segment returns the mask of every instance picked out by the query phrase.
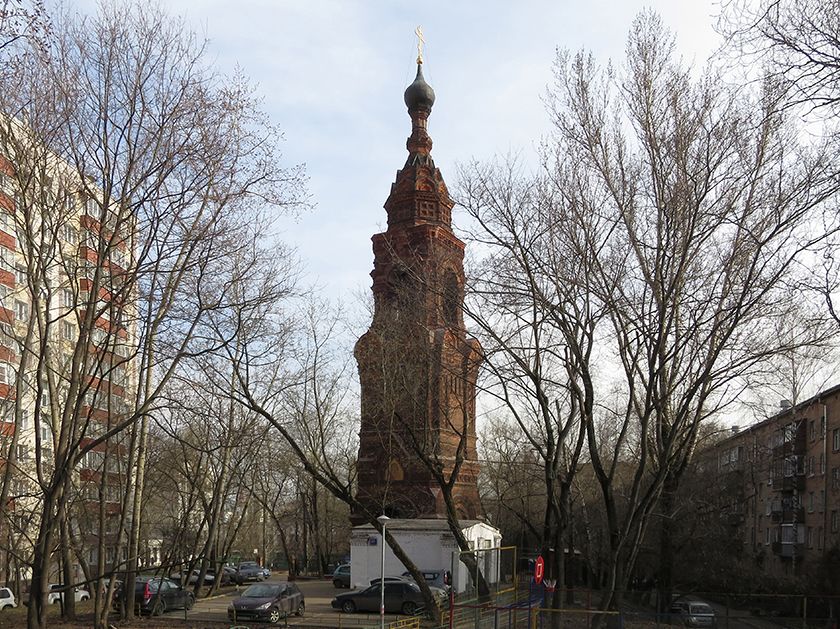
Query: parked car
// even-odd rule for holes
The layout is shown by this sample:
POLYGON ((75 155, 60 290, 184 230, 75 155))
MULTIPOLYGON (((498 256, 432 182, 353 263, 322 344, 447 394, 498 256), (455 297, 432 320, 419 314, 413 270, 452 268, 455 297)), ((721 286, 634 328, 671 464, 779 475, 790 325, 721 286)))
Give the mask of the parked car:
MULTIPOLYGON (((235 581, 236 570, 229 566, 222 566, 219 579, 219 585, 222 586, 229 585, 235 581)), ((216 574, 211 568, 207 574, 212 576, 214 580, 216 578, 216 574)))
MULTIPOLYGON (((440 606, 444 605, 449 593, 443 588, 429 584, 429 588, 440 606)), ((416 586, 416 583, 409 573, 404 573, 404 576, 385 576, 385 581, 386 585, 389 583, 409 583, 416 586), (405 576, 407 574, 410 576, 405 576)), ((370 580, 370 585, 373 585, 381 583, 381 578, 375 578, 370 580)))
MULTIPOLYGON (((446 570, 421 570, 422 575, 429 586, 445 590, 447 590, 448 587, 446 583, 446 570)), ((402 576, 413 581, 413 577, 409 571, 407 571, 402 574, 402 576)))
POLYGON ((670 610, 671 619, 672 623, 681 624, 688 627, 700 627, 707 628, 716 626, 716 616, 714 610, 708 603, 698 600, 684 598, 680 598, 672 602, 670 610))
POLYGON ((12 590, 6 587, 0 587, 0 611, 7 607, 13 608, 18 607, 12 590))
POLYGON ((351 568, 350 564, 342 564, 337 567, 333 573, 333 584, 336 589, 343 588, 349 588, 351 584, 351 568))
MULTIPOLYGON (((172 580, 159 577, 143 576, 137 576, 135 583, 135 605, 141 613, 147 613, 158 616, 168 610, 181 608, 189 610, 193 607, 195 600, 193 593, 172 580)), ((114 607, 118 609, 125 600, 125 593, 121 583, 114 597, 114 607)))
MULTIPOLYGON (((195 585, 198 581, 200 574, 200 569, 194 569, 187 575, 183 572, 174 572, 170 574, 170 578, 175 581, 181 582, 182 580, 189 585, 195 585)), ((203 579, 203 586, 212 586, 216 579, 216 575, 210 570, 208 570, 203 579)))
POLYGON ((305 612, 305 598, 295 583, 278 582, 280 583, 262 583, 249 586, 240 597, 234 599, 228 609, 228 618, 235 622, 246 619, 267 621, 275 625, 292 613, 302 617, 305 612))
MULTIPOLYGON (((62 590, 65 586, 62 584, 49 584, 48 604, 58 604, 63 597, 64 593, 62 590)), ((74 599, 76 602, 85 601, 90 599, 90 592, 84 588, 74 587, 72 589, 74 593, 74 599)))
POLYGON ((267 578, 264 573, 262 567, 254 561, 249 561, 245 562, 242 562, 237 566, 236 573, 233 580, 240 585, 248 581, 261 581, 267 578))
MULTIPOLYGON (((401 582, 415 583, 412 579, 401 576, 385 576, 384 579, 386 583, 393 582, 401 582)), ((370 580, 370 585, 378 584, 382 581, 381 577, 377 577, 370 580)))
MULTIPOLYGON (((400 613, 411 615, 424 607, 424 601, 419 588, 416 584, 398 577, 386 578, 385 589, 385 612, 390 613, 400 613)), ((331 606, 346 613, 352 613, 356 611, 375 612, 379 610, 381 597, 380 582, 378 581, 365 589, 339 594, 331 601, 331 606)))

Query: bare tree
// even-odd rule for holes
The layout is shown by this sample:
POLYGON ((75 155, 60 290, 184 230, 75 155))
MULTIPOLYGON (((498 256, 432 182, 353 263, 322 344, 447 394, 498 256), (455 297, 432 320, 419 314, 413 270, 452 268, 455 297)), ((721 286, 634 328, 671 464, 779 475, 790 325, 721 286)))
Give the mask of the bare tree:
POLYGON ((840 103, 840 4, 834 1, 824 2, 817 0, 762 0, 758 2, 746 2, 742 0, 730 0, 723 3, 719 26, 741 61, 746 60, 754 66, 771 72, 791 89, 792 103, 801 104, 813 112, 825 111, 836 117, 840 103))
POLYGON ((595 345, 594 329, 600 317, 597 304, 581 284, 564 281, 574 267, 583 276, 587 258, 571 256, 545 212, 545 204, 552 202, 548 180, 535 180, 522 174, 514 160, 486 167, 476 164, 461 171, 461 202, 476 224, 469 237, 486 256, 475 264, 467 309, 472 321, 478 326, 487 357, 487 376, 482 390, 511 417, 519 437, 531 450, 540 467, 545 502, 538 527, 540 550, 548 560, 547 577, 558 580, 551 606, 560 607, 566 576, 565 561, 568 539, 573 481, 584 449, 586 423, 581 419, 592 414, 593 397, 579 376, 579 364, 588 362, 595 345))
MULTIPOLYGON (((46 625, 45 589, 61 513, 65 513, 70 474, 85 457, 128 430, 127 456, 118 462, 124 481, 114 559, 126 551, 129 598, 138 557, 148 423, 159 395, 184 359, 208 352, 228 342, 206 333, 214 315, 240 306, 244 294, 233 292, 237 274, 250 274, 261 254, 257 246, 268 223, 263 207, 285 208, 300 199, 300 172, 281 170, 277 149, 278 131, 265 120, 244 78, 219 76, 205 65, 202 44, 177 21, 157 10, 138 5, 104 5, 99 16, 89 19, 67 14, 57 17, 56 40, 46 52, 32 52, 16 73, 14 87, 4 86, 3 153, 14 168, 16 183, 15 224, 24 252, 32 252, 24 273, 31 302, 30 326, 38 343, 24 343, 19 372, 34 394, 36 435, 40 433, 41 399, 48 403, 54 435, 54 466, 48 468, 37 461, 38 481, 44 493, 32 561, 32 590, 29 626, 46 625), (62 334, 61 321, 73 322, 75 335, 67 364, 51 341, 62 334), (92 435, 93 408, 104 412, 105 430, 92 435), (57 309, 58 297, 67 289, 73 304, 57 309), (122 404, 113 403, 116 386, 123 388, 122 404)), ((109 606, 96 587, 97 624, 103 624, 109 606)))
MULTIPOLYGON (((829 210, 837 192, 836 153, 829 138, 803 147, 791 122, 784 116, 782 94, 770 80, 758 94, 727 87, 711 73, 696 80, 675 58, 673 39, 653 13, 642 13, 634 22, 628 38, 626 63, 620 72, 600 68, 588 54, 558 53, 554 82, 546 101, 556 130, 545 150, 544 172, 528 191, 493 199, 513 217, 521 202, 531 221, 508 231, 525 243, 538 279, 530 288, 545 312, 562 311, 580 321, 581 334, 563 334, 563 352, 554 352, 570 377, 564 382, 586 432, 586 458, 600 489, 608 531, 609 563, 603 607, 612 607, 628 581, 654 507, 667 515, 673 508, 672 499, 686 465, 691 461, 702 421, 737 398, 747 374, 771 354, 815 340, 804 333, 793 342, 776 336, 773 322, 791 312, 784 293, 803 260, 837 230, 837 217, 829 210), (578 292, 574 300, 559 300, 553 292, 558 285, 578 292), (605 443, 599 426, 614 426, 605 443)), ((669 590, 672 543, 664 526, 660 549, 663 590, 669 590)), ((480 237, 514 259, 521 249, 495 228, 480 237)), ((488 169, 481 182, 509 178, 508 172, 488 169)), ((473 212, 480 220, 482 211, 494 212, 486 203, 476 203, 473 212)))

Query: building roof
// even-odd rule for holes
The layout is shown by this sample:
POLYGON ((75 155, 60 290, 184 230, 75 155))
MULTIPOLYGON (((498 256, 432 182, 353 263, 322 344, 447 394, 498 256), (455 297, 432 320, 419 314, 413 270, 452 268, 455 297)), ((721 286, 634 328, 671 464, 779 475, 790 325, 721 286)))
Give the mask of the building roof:
MULTIPOLYGON (((392 530, 444 531, 450 531, 449 525, 447 519, 403 519, 395 518, 387 521, 386 528, 392 530)), ((462 529, 466 529, 476 525, 483 525, 495 529, 495 527, 481 520, 459 520, 462 529)), ((355 526, 352 530, 376 530, 370 523, 355 526)))
POLYGON ((788 416, 792 416, 797 411, 801 411, 830 396, 840 393, 840 384, 835 385, 822 391, 811 397, 788 408, 782 410, 757 423, 747 427, 728 437, 714 446, 716 447, 731 440, 736 439, 743 434, 752 432, 766 427, 788 416))

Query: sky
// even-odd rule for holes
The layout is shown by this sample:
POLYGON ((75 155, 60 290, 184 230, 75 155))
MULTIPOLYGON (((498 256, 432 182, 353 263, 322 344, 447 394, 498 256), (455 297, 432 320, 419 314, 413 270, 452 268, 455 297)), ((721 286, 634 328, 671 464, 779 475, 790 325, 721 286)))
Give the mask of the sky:
MULTIPOLYGON (((428 129, 434 142, 433 156, 450 188, 455 184, 457 164, 515 152, 527 160, 549 124, 541 99, 551 78, 551 65, 558 48, 591 50, 599 60, 621 63, 627 32, 634 16, 645 7, 653 7, 676 34, 678 48, 685 58, 701 66, 719 42, 713 26, 719 7, 710 0, 675 0, 646 3, 633 0, 555 0, 479 1, 322 0, 167 0, 163 5, 208 39, 210 58, 225 73, 239 69, 253 81, 264 100, 264 108, 284 133, 283 158, 287 165, 305 163, 313 206, 296 221, 284 219, 278 224, 282 241, 298 250, 307 283, 317 286, 325 297, 350 303, 370 288, 372 263, 371 235, 385 229, 384 201, 406 156, 405 141, 411 129, 402 94, 416 73, 416 26, 421 25, 425 36, 424 75, 437 94, 428 129)), ((82 1, 79 8, 91 10, 94 2, 82 1)), ((457 208, 452 218, 457 230, 457 208)))

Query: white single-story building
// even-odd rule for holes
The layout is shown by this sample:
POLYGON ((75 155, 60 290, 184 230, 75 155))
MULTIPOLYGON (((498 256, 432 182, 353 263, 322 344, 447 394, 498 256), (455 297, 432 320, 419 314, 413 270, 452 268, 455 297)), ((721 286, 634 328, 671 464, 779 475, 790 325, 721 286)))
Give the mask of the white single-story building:
MULTIPOLYGON (((470 585, 470 579, 465 565, 461 561, 453 563, 453 554, 457 554, 459 549, 447 521, 443 519, 391 519, 386 522, 387 531, 395 538, 403 550, 421 571, 452 571, 453 585, 459 593, 463 591, 470 585)), ((370 581, 381 576, 382 541, 379 533, 370 523, 353 527, 351 534, 351 588, 368 586, 370 581)), ((499 578, 499 560, 498 551, 501 541, 501 532, 483 521, 473 520, 461 520, 461 528, 472 549, 476 550, 479 559, 478 565, 488 582, 495 583, 499 578)), ((385 548, 385 576, 399 576, 407 569, 394 555, 390 547, 385 548)))

